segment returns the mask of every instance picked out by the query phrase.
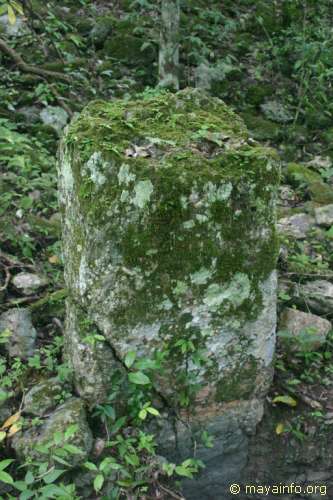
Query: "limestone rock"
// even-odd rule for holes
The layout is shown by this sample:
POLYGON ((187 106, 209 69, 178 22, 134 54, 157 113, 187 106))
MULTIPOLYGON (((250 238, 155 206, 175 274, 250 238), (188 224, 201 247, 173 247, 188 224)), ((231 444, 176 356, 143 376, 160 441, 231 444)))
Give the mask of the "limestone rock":
POLYGON ((312 311, 319 314, 333 316, 333 285, 331 282, 324 280, 317 280, 301 284, 296 285, 295 290, 295 294, 299 303, 308 307, 312 311))
POLYGON ((16 289, 24 295, 30 295, 38 292, 41 288, 45 287, 48 283, 47 279, 34 273, 29 273, 23 272, 16 275, 12 280, 12 282, 16 289))
MULTIPOLYGON (((280 328, 287 331, 293 338, 292 341, 291 349, 297 351, 313 351, 321 347, 325 343, 327 334, 331 331, 332 325, 330 321, 315 315, 290 308, 286 308, 283 312, 280 319, 280 328)), ((287 342, 290 340, 287 336, 281 334, 282 341, 287 342)))
POLYGON ((62 142, 59 170, 60 206, 63 216, 63 231, 65 278, 69 294, 65 340, 66 359, 73 370, 77 392, 91 403, 104 401, 112 386, 111 373, 116 369, 125 370, 124 361, 129 351, 135 351, 139 360, 158 356, 163 345, 168 347, 168 357, 153 386, 168 402, 169 407, 179 408, 179 399, 185 385, 195 378, 199 388, 191 401, 190 425, 204 426, 209 423, 217 436, 226 429, 231 413, 237 412, 236 426, 246 449, 245 434, 253 431, 261 416, 262 405, 271 379, 275 343, 277 278, 275 270, 278 246, 275 224, 275 207, 279 172, 276 154, 269 148, 261 147, 251 139, 242 121, 221 101, 198 90, 186 89, 176 94, 163 92, 143 100, 121 100, 91 103, 69 127, 62 142), (180 350, 178 346, 189 339, 205 361, 201 362, 180 350), (104 336, 104 341, 92 345, 87 340, 94 332, 104 336))
POLYGON ((63 438, 62 442, 75 445, 83 452, 79 454, 72 454, 67 457, 67 461, 74 467, 85 461, 92 448, 93 440, 91 432, 87 422, 83 401, 77 398, 72 398, 56 409, 39 428, 33 428, 16 434, 12 441, 12 446, 20 459, 25 461, 29 458, 52 462, 52 450, 61 445, 54 443, 54 435, 57 431, 64 435, 69 426, 78 425, 75 433, 68 439, 63 438), (44 446, 50 443, 54 444, 48 448, 48 453, 43 453, 35 447, 40 446, 44 446))
POLYGON ((25 359, 34 354, 37 332, 33 326, 29 310, 22 308, 20 309, 12 309, 7 311, 0 316, 0 331, 9 329, 11 333, 8 343, 4 344, 8 351, 10 357, 17 357, 25 359))
POLYGON ((309 215, 305 213, 300 213, 279 219, 277 226, 279 232, 287 236, 292 237, 296 239, 305 239, 307 235, 308 231, 314 227, 314 219, 309 215))
POLYGON ((57 378, 52 378, 40 382, 32 387, 25 395, 24 400, 24 412, 30 414, 38 416, 42 416, 48 412, 52 409, 57 405, 57 401, 56 397, 60 395, 63 387, 57 378))
POLYGON ((67 112, 62 108, 58 106, 46 106, 40 113, 40 118, 44 124, 51 127, 60 135, 67 122, 69 117, 67 112))
POLYGON ((319 225, 325 226, 329 227, 329 226, 333 225, 333 204, 329 204, 315 209, 315 215, 316 223, 319 225))

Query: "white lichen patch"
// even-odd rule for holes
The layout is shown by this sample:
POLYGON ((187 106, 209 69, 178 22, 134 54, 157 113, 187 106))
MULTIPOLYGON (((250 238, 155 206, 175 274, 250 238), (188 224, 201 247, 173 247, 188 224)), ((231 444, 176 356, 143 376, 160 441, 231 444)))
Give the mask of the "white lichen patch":
POLYGON ((74 186, 74 179, 72 170, 70 162, 68 158, 67 154, 64 154, 61 165, 60 176, 60 186, 61 184, 60 194, 62 199, 61 201, 65 202, 65 198, 67 198, 73 190, 74 186))
POLYGON ((86 163, 83 167, 83 173, 88 172, 90 178, 93 183, 99 187, 103 185, 107 180, 105 176, 101 170, 103 170, 107 164, 107 162, 103 161, 101 152, 94 152, 86 163))
POLYGON ((86 292, 88 285, 87 280, 88 282, 89 269, 85 256, 86 255, 82 255, 80 262, 79 271, 79 273, 77 285, 81 296, 86 292))
POLYGON ((144 180, 146 181, 141 181, 136 184, 134 188, 135 195, 132 201, 134 205, 140 208, 144 208, 150 200, 151 194, 152 194, 154 189, 153 186, 152 182, 149 180, 144 180))
POLYGON ((129 164, 123 163, 120 168, 118 174, 118 181, 120 185, 124 183, 127 187, 132 181, 135 181, 136 177, 136 175, 130 172, 129 164))
POLYGON ((228 183, 222 184, 218 186, 212 183, 213 182, 208 182, 204 187, 205 199, 209 204, 213 203, 217 201, 222 201, 226 200, 230 197, 233 187, 231 183, 230 182, 228 183))
POLYGON ((212 310, 218 309, 222 304, 226 304, 228 306, 238 307, 250 296, 251 286, 248 276, 242 273, 236 273, 230 283, 226 285, 212 284, 207 288, 203 302, 212 310))
POLYGON ((203 266, 200 270, 192 274, 191 275, 191 282, 196 285, 199 285, 206 284, 211 277, 213 273, 204 267, 203 266))

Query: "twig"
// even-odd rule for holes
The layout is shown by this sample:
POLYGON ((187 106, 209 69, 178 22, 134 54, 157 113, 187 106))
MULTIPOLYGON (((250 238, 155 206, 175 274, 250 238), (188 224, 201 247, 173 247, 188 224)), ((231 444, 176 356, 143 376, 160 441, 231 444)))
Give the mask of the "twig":
POLYGON ((177 500, 186 500, 185 497, 181 496, 180 496, 172 491, 173 490, 170 490, 166 487, 164 486, 160 483, 158 483, 158 485, 164 492, 168 494, 173 498, 177 500))
POLYGON ((9 270, 7 266, 5 266, 4 268, 5 276, 6 274, 4 285, 0 287, 0 291, 3 291, 7 289, 11 276, 9 270))
POLYGON ((49 84, 49 87, 52 93, 53 93, 59 104, 68 114, 72 119, 74 113, 73 112, 66 103, 65 100, 65 98, 60 95, 55 87, 51 84, 49 84))
POLYGON ((0 259, 2 259, 9 263, 11 268, 16 267, 21 267, 33 270, 35 270, 35 268, 34 266, 30 264, 26 264, 20 261, 15 257, 1 251, 0 252, 0 259))
POLYGON ((0 37, 0 50, 9 56, 15 63, 21 71, 38 75, 48 79, 49 78, 54 78, 68 82, 71 82, 71 78, 63 73, 43 69, 26 63, 18 53, 12 48, 2 39, 0 37))

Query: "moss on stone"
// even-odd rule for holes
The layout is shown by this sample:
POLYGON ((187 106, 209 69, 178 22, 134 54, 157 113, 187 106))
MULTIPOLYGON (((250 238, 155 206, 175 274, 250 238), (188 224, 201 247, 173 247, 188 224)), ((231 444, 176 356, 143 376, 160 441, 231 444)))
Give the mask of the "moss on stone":
POLYGON ((245 112, 247 113, 242 113, 242 117, 245 123, 254 139, 261 141, 264 140, 276 140, 280 136, 281 132, 281 126, 258 115, 258 116, 254 115, 251 113, 245 112))
POLYGON ((306 187, 309 193, 312 200, 317 203, 322 204, 328 204, 333 202, 333 189, 329 185, 324 183, 322 178, 320 174, 303 165, 295 163, 289 163, 287 169, 286 176, 287 174, 287 180, 295 186, 300 186, 302 185, 306 187))
POLYGON ((218 381, 216 389, 216 398, 217 402, 226 402, 244 399, 248 399, 254 391, 256 387, 256 382, 257 362, 251 355, 244 363, 240 363, 231 371, 226 373, 222 379, 218 381))
MULTIPOLYGON (((160 282, 161 276, 173 276, 175 281, 187 271, 188 276, 202 266, 211 267, 212 261, 217 261, 213 276, 217 282, 230 280, 235 272, 250 274, 258 283, 271 272, 277 249, 274 221, 270 220, 270 236, 257 253, 250 251, 257 242, 244 240, 244 236, 252 229, 254 221, 266 224, 270 211, 269 203, 278 179, 278 173, 273 164, 276 159, 271 150, 247 143, 247 131, 240 119, 219 100, 208 98, 196 91, 186 90, 178 96, 164 92, 146 101, 120 101, 110 104, 98 102, 89 105, 78 120, 72 124, 66 139, 75 159, 80 157, 80 162, 74 165, 76 182, 80 187, 79 196, 82 213, 96 223, 104 225, 116 245, 126 267, 139 266, 141 274, 149 273, 154 254, 158 256, 159 278, 153 287, 150 279, 144 279, 149 286, 137 294, 137 305, 130 310, 133 315, 136 308, 138 317, 132 318, 134 322, 142 315, 148 299, 153 306, 159 305, 168 286, 160 282), (132 192, 149 179, 154 189, 151 194, 150 207, 162 199, 154 210, 152 221, 146 227, 144 213, 129 224, 132 215, 127 211, 111 214, 110 200, 118 200, 132 192), (96 185, 84 172, 83 163, 92 160, 95 151, 100 151, 103 157, 98 164, 105 174, 116 175, 116 170, 127 167, 129 177, 122 182, 107 182, 96 191, 96 185), (213 243, 209 235, 216 224, 221 224, 221 239, 226 250, 221 249, 221 243, 217 241, 213 243), (231 188, 230 196, 219 199, 213 191, 222 186, 231 188), (199 213, 194 203, 189 202, 191 196, 198 196, 206 207, 199 213), (134 143, 140 148, 137 156, 129 156, 134 143), (169 239, 176 229, 183 233, 181 238, 169 239), (120 224, 123 228, 121 239, 114 238, 120 224), (184 262, 183 255, 187 248, 193 249, 184 262), (249 193, 247 185, 253 185, 253 191, 249 193), (182 197, 186 199, 186 207, 182 207, 182 197), (273 162, 267 169, 267 161, 273 162), (211 181, 212 177, 216 182, 214 186, 211 181), (233 142, 228 144, 229 136, 233 142)), ((117 320, 122 322, 129 312, 118 311, 117 320)), ((244 302, 243 309, 252 304, 252 299, 244 302)), ((200 295, 205 287, 198 286, 200 295)))
MULTIPOLYGON (((270 279, 275 266, 278 249, 275 221, 274 203, 279 174, 276 154, 269 148, 261 147, 251 139, 243 122, 221 100, 213 98, 198 90, 187 89, 178 93, 154 92, 142 95, 136 100, 117 100, 110 103, 94 102, 87 106, 79 118, 72 122, 64 139, 61 194, 67 200, 67 223, 64 229, 66 276, 71 295, 104 334, 121 360, 133 343, 143 352, 149 345, 149 352, 160 349, 161 345, 188 339, 189 332, 196 328, 192 341, 202 349, 215 336, 223 343, 221 330, 238 332, 245 322, 256 320, 263 306, 263 283, 270 279), (208 330, 202 323, 209 321, 208 330), (188 318, 184 325, 184 313, 188 318)), ((180 365, 177 353, 170 365, 171 375, 180 365)), ((221 353, 209 352, 212 360, 221 353)), ((182 353, 183 364, 187 356, 182 353)))

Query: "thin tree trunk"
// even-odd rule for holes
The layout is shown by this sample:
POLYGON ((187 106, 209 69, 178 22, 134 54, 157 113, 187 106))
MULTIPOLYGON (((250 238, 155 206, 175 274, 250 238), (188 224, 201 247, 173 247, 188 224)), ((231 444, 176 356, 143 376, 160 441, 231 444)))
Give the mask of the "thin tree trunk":
POLYGON ((179 78, 178 74, 179 64, 179 31, 180 9, 180 0, 162 0, 161 5, 161 24, 160 39, 159 62, 159 85, 173 90, 179 90, 179 78))

